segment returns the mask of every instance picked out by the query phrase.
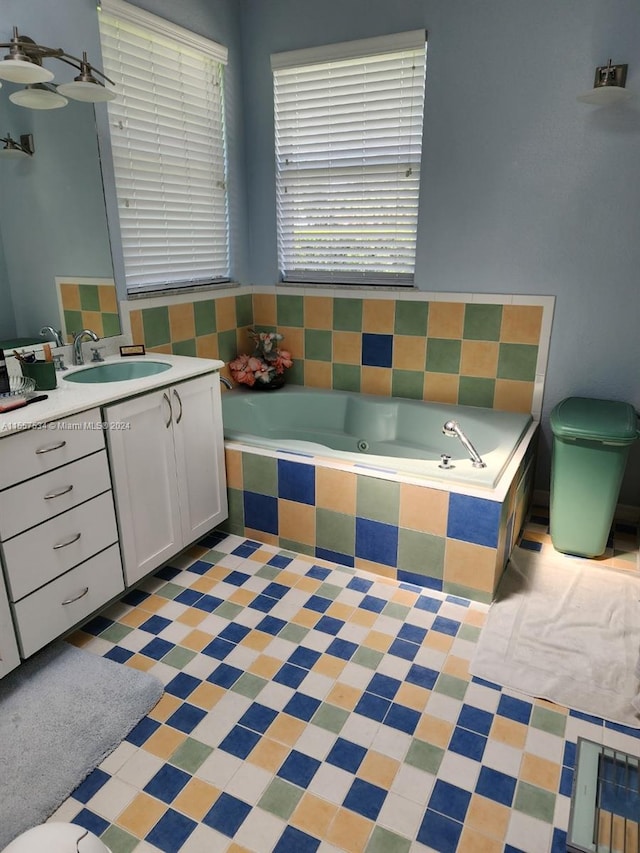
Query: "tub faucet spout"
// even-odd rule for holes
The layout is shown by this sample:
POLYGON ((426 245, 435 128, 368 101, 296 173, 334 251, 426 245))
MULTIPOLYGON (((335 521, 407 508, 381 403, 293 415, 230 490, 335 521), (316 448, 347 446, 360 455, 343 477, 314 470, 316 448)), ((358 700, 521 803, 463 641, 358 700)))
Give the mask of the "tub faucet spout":
POLYGON ((231 381, 227 378, 223 376, 219 377, 221 383, 229 390, 233 390, 233 385, 231 381))
POLYGON ((485 468, 486 464, 476 450, 465 434, 457 421, 450 420, 445 423, 443 427, 443 434, 449 437, 457 437, 469 453, 474 468, 485 468))

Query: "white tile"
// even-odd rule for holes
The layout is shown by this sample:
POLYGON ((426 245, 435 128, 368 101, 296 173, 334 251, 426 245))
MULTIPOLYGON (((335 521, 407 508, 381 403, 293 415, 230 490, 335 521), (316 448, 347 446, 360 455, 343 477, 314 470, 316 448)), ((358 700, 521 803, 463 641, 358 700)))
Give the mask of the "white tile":
POLYGON ((346 771, 324 762, 320 767, 309 784, 308 789, 310 792, 335 804, 341 805, 354 780, 354 776, 346 771))
POLYGON ((141 790, 159 770, 163 767, 165 762, 158 757, 144 750, 140 749, 128 759, 118 772, 118 778, 141 790))
POLYGON ((101 763, 98 767, 111 775, 116 774, 120 769, 131 757, 137 753, 139 748, 133 744, 123 740, 101 763))
POLYGON ((229 622, 221 617, 210 612, 197 627, 198 630, 216 637, 224 628, 228 626, 229 622))
POLYGON ((224 662, 231 666, 247 671, 258 657, 260 656, 260 652, 245 645, 236 645, 234 649, 225 658, 224 662))
POLYGON ((640 739, 636 736, 613 730, 605 727, 603 730, 603 744, 617 750, 629 753, 636 756, 640 755, 640 739))
POLYGON ((556 797, 553 825, 566 830, 568 828, 571 803, 571 798, 566 796, 558 795, 556 797))
POLYGON ((331 732, 314 725, 308 725, 296 742, 295 746, 296 750, 319 760, 323 761, 326 757, 336 741, 337 735, 331 732))
MULTIPOLYGON (((177 620, 183 613, 189 609, 189 607, 185 605, 170 599, 157 611, 157 615, 160 615, 164 618, 173 620, 177 620)), ((189 630, 193 629, 189 626, 185 626, 189 630)))
POLYGON ((350 686, 364 690, 370 681, 372 676, 372 671, 367 668, 351 662, 348 662, 339 677, 339 681, 350 686))
POLYGON ((252 810, 240 827, 234 837, 234 842, 256 853, 268 853, 274 849, 287 824, 279 818, 272 814, 258 808, 252 810))
POLYGON ((163 661, 157 661, 148 671, 149 673, 157 677, 165 686, 174 679, 178 672, 176 668, 162 662, 163 661))
POLYGON ((243 764, 242 760, 222 750, 214 750, 203 763, 194 775, 210 783, 219 788, 224 788, 230 780, 238 771, 243 764))
POLYGON ((416 837, 424 812, 424 806, 408 799, 392 791, 387 795, 376 822, 403 837, 411 839, 416 837))
POLYGON ((70 797, 63 802, 57 810, 50 816, 46 822, 65 822, 70 823, 79 813, 85 807, 83 803, 73 799, 73 797, 70 797))
POLYGON ((134 630, 118 641, 118 646, 126 649, 134 653, 138 652, 152 640, 152 635, 140 630, 134 630))
POLYGON ((521 850, 546 851, 551 849, 552 826, 538 819, 529 816, 517 811, 512 810, 510 820, 505 839, 505 843, 509 844, 521 850))
POLYGON ((404 759, 412 742, 411 736, 387 726, 380 726, 380 727, 371 745, 371 748, 388 756, 400 760, 404 759))
POLYGON ((193 628, 183 623, 174 621, 163 629, 158 636, 165 640, 174 644, 180 644, 188 634, 190 634, 193 628))
POLYGON ((498 707, 501 695, 500 691, 472 682, 468 686, 464 699, 465 703, 495 715, 498 707))
MULTIPOLYGON (((208 827, 204 824, 199 824, 190 835, 183 843, 180 848, 180 853, 223 853, 227 850, 231 843, 230 839, 217 831, 208 827)), ((149 845, 148 849, 156 852, 156 848, 149 845)), ((137 847, 134 853, 140 853, 137 847)))
POLYGON ((265 686, 260 693, 259 699, 260 703, 276 711, 281 711, 291 699, 294 694, 294 689, 272 681, 265 686))
POLYGON ((438 778, 469 791, 473 791, 478 780, 482 763, 447 750, 444 755, 437 774, 438 778))
POLYGON ((310 631, 303 639, 300 645, 318 652, 324 653, 328 647, 333 641, 335 639, 334 635, 328 634, 321 631, 310 631))
POLYGON ((181 672, 203 680, 206 680, 220 664, 220 661, 202 654, 198 654, 182 668, 181 672))
POLYGON ((447 653, 436 649, 424 646, 421 646, 414 660, 414 663, 424 667, 440 671, 444 665, 447 657, 447 653))
POLYGON ((282 661, 287 661, 296 649, 297 648, 297 644, 279 637, 274 637, 265 650, 266 653, 282 661))
POLYGON ((256 805, 260 799, 266 788, 273 778, 272 774, 257 766, 244 762, 243 763, 227 784, 225 788, 226 792, 252 805, 256 805))
POLYGON ((347 719, 343 727, 340 732, 340 736, 345 739, 367 748, 371 747, 381 727, 380 722, 362 716, 358 714, 352 713, 347 719))
POLYGON ((431 692, 426 708, 427 713, 438 718, 456 724, 463 703, 459 700, 441 693, 431 692))
POLYGON ((304 692, 305 694, 321 700, 324 699, 335 684, 335 680, 327 676, 311 671, 304 681, 304 692))
POLYGON ((398 657, 394 655, 386 654, 378 666, 376 671, 381 674, 403 681, 406 677, 414 663, 398 657))
POLYGON ((596 724, 568 715, 565 732, 565 739, 572 742, 577 743, 578 737, 582 737, 597 743, 602 743, 604 736, 604 726, 600 724, 596 724))
POLYGON ((546 732, 529 726, 524 748, 525 751, 559 764, 561 764, 564 752, 564 738, 546 732))
POLYGON ((522 751, 508 745, 489 739, 483 755, 482 764, 511 776, 518 777, 523 754, 522 751))
POLYGON ((113 776, 105 783, 87 803, 88 808, 113 823, 121 813, 135 798, 139 791, 138 787, 113 776))
POLYGON ((369 633, 370 629, 368 627, 359 625, 354 623, 347 623, 341 628, 338 636, 342 639, 359 644, 361 644, 369 633))
POLYGON ((398 771, 391 787, 391 791, 400 796, 422 806, 426 805, 428 801, 436 779, 434 775, 407 764, 403 764, 398 771))

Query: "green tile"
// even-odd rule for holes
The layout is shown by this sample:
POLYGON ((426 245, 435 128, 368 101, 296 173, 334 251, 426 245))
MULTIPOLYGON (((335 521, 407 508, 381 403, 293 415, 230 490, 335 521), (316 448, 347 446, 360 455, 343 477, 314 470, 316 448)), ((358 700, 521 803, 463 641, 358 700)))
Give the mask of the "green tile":
POLYGON ((553 793, 526 782, 520 780, 517 785, 513 808, 530 816, 548 823, 553 823, 554 817, 556 796, 553 793))
POLYGON ((304 385, 304 359, 296 358, 293 362, 292 366, 285 371, 286 381, 289 384, 300 385, 304 385))
POLYGON ((224 523, 226 530, 237 535, 243 535, 244 529, 244 506, 243 491, 229 487, 227 488, 228 510, 229 516, 224 523))
POLYGON ((170 757, 170 763, 192 774, 196 772, 213 751, 213 748, 191 737, 187 737, 170 757))
POLYGON ((461 340, 430 338, 427 343, 426 370, 430 372, 446 373, 455 374, 459 372, 461 355, 461 340))
POLYGON ((245 671, 230 689, 234 692, 238 693, 252 699, 254 699, 268 683, 266 680, 245 671))
POLYGON ((78 285, 79 292, 81 311, 91 311, 100 312, 100 301, 99 297, 98 286, 94 285, 78 285))
POLYGON ((235 297, 236 317, 237 327, 253 326, 253 299, 252 294, 244 294, 235 297))
POLYGON ((448 594, 470 599, 484 603, 491 603, 493 597, 491 593, 489 593, 477 590, 471 587, 445 581, 443 585, 443 591, 448 594))
POLYGON ((288 820, 302 796, 304 792, 302 789, 280 778, 276 777, 268 786, 258 803, 259 807, 279 817, 284 820, 288 820))
POLYGON ((237 605, 231 602, 224 602, 215 609, 215 615, 226 619, 232 621, 244 610, 244 606, 237 605))
MULTIPOLYGON (((103 639, 104 639, 115 644, 117 644, 133 630, 131 627, 115 622, 98 635, 103 639)), ((159 590, 158 594, 162 594, 159 590)))
POLYGON ((357 479, 357 487, 356 516, 398 526, 399 510, 400 483, 359 475, 357 479))
POLYGON ((341 331, 357 331, 362 331, 363 299, 345 298, 338 298, 333 299, 333 329, 341 331))
POLYGON ((486 378, 482 378, 461 376, 459 381, 458 404, 465 405, 493 408, 495 386, 495 380, 486 378))
POLYGON ((361 367, 357 365, 349 365, 334 363, 332 371, 332 387, 337 390, 360 392, 361 384, 361 367))
POLYGON ((468 686, 468 682, 462 679, 444 673, 440 673, 434 687, 434 691, 451 697, 459 700, 463 699, 468 686))
POLYGON ((439 579, 443 579, 445 548, 446 538, 403 528, 399 528, 398 551, 398 569, 420 574, 429 577, 439 579))
POLYGON ((261 577, 270 580, 274 580, 279 574, 281 570, 274 566, 264 565, 254 574, 258 577, 261 577))
POLYGON ((304 327, 304 300, 303 296, 297 295, 278 295, 276 298, 277 322, 278 326, 304 327))
POLYGON ((199 336, 211 334, 217 332, 216 315, 216 309, 215 300, 204 300, 202 301, 195 301, 193 305, 195 325, 195 335, 199 336))
POLYGON ((167 599, 172 600, 185 591, 185 588, 176 584, 169 582, 164 585, 164 586, 157 590, 156 594, 167 599))
POLYGON ((382 615, 388 616, 399 620, 404 621, 411 611, 409 606, 399 604, 395 602, 388 602, 382 610, 382 615))
POLYGON ((125 831, 113 824, 111 824, 100 837, 111 853, 131 853, 139 843, 139 840, 125 831))
POLYGON ((284 548, 287 548, 299 554, 304 554, 308 556, 315 556, 315 551, 314 546, 304 543, 300 543, 293 540, 289 540, 282 537, 279 538, 279 545, 284 548))
POLYGON ((305 358, 307 359, 332 362, 332 340, 333 336, 331 331, 309 329, 305 329, 305 358))
POLYGON ((528 381, 534 381, 538 352, 538 347, 534 345, 521 344, 501 343, 499 349, 498 369, 497 374, 498 378, 505 379, 528 381))
POLYGON ((146 347, 152 347, 170 343, 171 339, 168 309, 168 306, 162 306, 142 309, 142 321, 146 347))
POLYGON ((242 453, 242 467, 244 490, 277 498, 278 493, 277 460, 272 457, 260 456, 249 453, 242 453))
POLYGON ((204 561, 214 565, 223 559, 229 556, 227 553, 214 549, 210 549, 207 553, 197 559, 200 561, 204 561))
POLYGON ((531 726, 557 736, 564 737, 566 725, 567 716, 539 706, 534 706, 530 722, 531 726))
POLYGON ((77 333, 83 329, 83 323, 81 311, 69 310, 64 310, 64 315, 65 327, 67 334, 77 333))
POLYGON ((162 658, 162 662, 175 668, 181 670, 196 656, 197 652, 193 650, 176 645, 162 658))
POLYGON ((414 738, 406 756, 404 761, 408 764, 435 775, 438 771, 446 750, 421 740, 414 738))
POLYGON ((463 623, 458 631, 457 637, 460 639, 475 643, 477 642, 480 636, 481 630, 479 627, 469 624, 463 623))
POLYGON ((197 355, 195 338, 182 341, 174 342, 172 344, 172 353, 175 355, 179 355, 195 357, 197 355))
POLYGON ((325 582, 320 585, 315 594, 328 599, 334 600, 343 592, 343 588, 339 586, 325 582))
POLYGON ((279 632, 278 636, 284 639, 297 644, 301 643, 304 638, 308 634, 310 629, 298 624, 288 622, 283 629, 279 632))
POLYGON ((427 332, 428 310, 429 305, 428 302, 397 301, 395 309, 395 325, 394 332, 398 335, 426 336, 427 332))
POLYGON ((392 396, 419 400, 423 400, 424 386, 424 371, 420 371, 392 369, 392 396))
POLYGON ((376 825, 365 849, 365 853, 408 853, 411 847, 411 841, 394 833, 378 825, 376 825))
POLYGON ((500 337, 503 305, 475 304, 470 303, 465 306, 463 339, 489 341, 498 341, 500 337))
POLYGON ((218 347, 219 357, 222 361, 227 362, 234 360, 238 353, 236 330, 232 329, 218 333, 218 347))
POLYGON ((326 702, 323 702, 318 708, 311 720, 314 725, 337 734, 341 731, 347 720, 350 716, 350 712, 326 702))
POLYGON ((376 670, 384 658, 384 653, 364 646, 358 646, 357 650, 351 659, 352 662, 373 670, 376 670))
POLYGON ((111 337, 121 335, 121 325, 119 315, 114 313, 107 312, 103 312, 102 315, 103 333, 104 337, 111 337))
POLYGON ((355 554, 355 517, 322 508, 316 508, 316 543, 317 547, 330 550, 349 555, 355 554))

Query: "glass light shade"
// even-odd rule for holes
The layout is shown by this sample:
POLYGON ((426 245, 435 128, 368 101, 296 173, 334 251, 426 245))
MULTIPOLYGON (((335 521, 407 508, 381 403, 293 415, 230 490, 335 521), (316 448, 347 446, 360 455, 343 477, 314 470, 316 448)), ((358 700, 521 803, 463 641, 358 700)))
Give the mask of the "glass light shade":
POLYGON ((26 108, 40 110, 57 109, 65 106, 68 102, 66 98, 49 88, 36 84, 14 92, 9 96, 9 100, 13 103, 26 108))
POLYGON ((597 87, 586 93, 577 97, 579 101, 599 106, 603 106, 612 105, 627 100, 632 97, 632 93, 620 86, 606 85, 597 87))
POLYGON ((26 84, 48 82, 54 78, 54 74, 46 68, 35 63, 23 60, 19 60, 5 59, 0 62, 0 78, 13 82, 26 84))
POLYGON ((96 103, 111 100, 116 97, 115 93, 107 89, 103 86, 99 84, 82 81, 73 81, 57 85, 58 93, 75 100, 96 103))
POLYGON ((19 147, 10 147, 8 148, 0 148, 0 158, 7 159, 18 159, 24 157, 28 157, 29 155, 19 147))

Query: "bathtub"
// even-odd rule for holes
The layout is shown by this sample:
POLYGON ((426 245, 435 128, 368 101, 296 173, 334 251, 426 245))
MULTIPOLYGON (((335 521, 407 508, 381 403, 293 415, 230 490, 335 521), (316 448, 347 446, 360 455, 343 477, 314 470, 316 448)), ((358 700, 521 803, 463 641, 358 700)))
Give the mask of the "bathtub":
POLYGON ((290 386, 274 391, 257 391, 236 388, 223 394, 222 402, 229 509, 225 530, 291 551, 361 569, 412 584, 486 602, 491 601, 524 520, 533 484, 537 423, 527 414, 290 386), (443 435, 443 424, 455 419, 487 465, 483 468, 474 467, 460 439, 443 435), (451 457, 447 468, 441 468, 441 453, 451 457))

